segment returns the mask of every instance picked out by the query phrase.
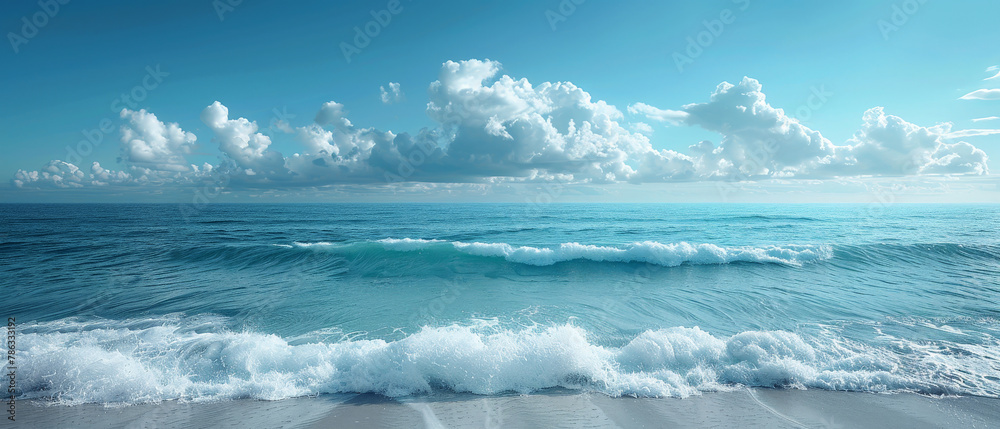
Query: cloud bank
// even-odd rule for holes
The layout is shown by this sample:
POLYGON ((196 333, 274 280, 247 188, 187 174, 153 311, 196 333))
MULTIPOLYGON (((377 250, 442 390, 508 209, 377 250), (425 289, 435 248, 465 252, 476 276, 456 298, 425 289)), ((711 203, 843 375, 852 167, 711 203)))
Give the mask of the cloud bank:
MULTIPOLYGON (((974 146, 954 139, 979 133, 952 132, 950 123, 923 127, 886 113, 880 106, 863 113, 860 130, 839 146, 767 102, 761 83, 747 76, 736 84, 721 82, 706 102, 689 104, 672 111, 637 102, 627 107, 628 116, 680 126, 696 126, 720 135, 719 142, 700 141, 680 151, 653 148, 648 136, 653 130, 646 123, 628 120, 625 113, 569 82, 544 82, 537 84, 500 73, 501 64, 487 59, 444 62, 437 79, 429 85, 426 113, 437 125, 411 133, 358 127, 350 120, 345 106, 332 100, 319 107, 313 122, 294 126, 283 122, 278 134, 263 132, 256 122, 243 117, 232 117, 228 107, 217 101, 204 108, 200 117, 212 135, 195 136, 175 123, 164 123, 151 112, 122 110, 120 170, 108 170, 94 162, 87 173, 73 164, 55 159, 39 170, 19 170, 11 181, 17 188, 193 185, 224 175, 229 186, 264 189, 409 182, 442 183, 501 183, 558 181, 562 183, 635 183, 720 180, 809 179, 868 176, 988 174, 986 153, 974 146), (218 161, 197 166, 187 161, 198 145, 203 149, 215 142, 218 161), (287 156, 272 148, 272 136, 295 142, 300 150, 287 156)), ((398 83, 380 88, 382 102, 391 103, 402 99, 398 83)))

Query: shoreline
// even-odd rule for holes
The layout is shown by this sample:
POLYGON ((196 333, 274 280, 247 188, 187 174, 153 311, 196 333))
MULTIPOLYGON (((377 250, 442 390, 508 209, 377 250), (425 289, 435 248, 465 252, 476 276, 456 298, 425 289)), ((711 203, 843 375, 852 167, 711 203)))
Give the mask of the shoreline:
POLYGON ((401 398, 391 398, 374 394, 341 394, 287 399, 275 401, 243 400, 199 403, 172 401, 124 406, 89 404, 71 406, 51 405, 42 400, 18 400, 18 425, 24 427, 118 427, 143 428, 275 427, 296 428, 353 427, 377 428, 382 427, 471 428, 513 427, 702 427, 719 425, 749 427, 950 427, 986 427, 1000 425, 1000 399, 970 396, 954 397, 929 397, 911 393, 884 394, 815 390, 753 388, 729 392, 712 392, 686 398, 614 398, 601 394, 556 389, 525 395, 516 394, 492 396, 450 393, 401 398))

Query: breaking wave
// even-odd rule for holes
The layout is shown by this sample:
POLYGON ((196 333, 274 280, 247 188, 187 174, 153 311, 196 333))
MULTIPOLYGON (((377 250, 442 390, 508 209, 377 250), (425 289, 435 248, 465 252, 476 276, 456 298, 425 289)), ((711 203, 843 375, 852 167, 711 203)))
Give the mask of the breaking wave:
POLYGON ((23 398, 49 398, 65 404, 94 403, 140 403, 174 399, 200 401, 249 398, 269 400, 328 393, 376 393, 394 397, 448 391, 487 394, 534 391, 555 387, 599 392, 613 396, 680 397, 747 386, 809 388, 873 392, 907 391, 928 394, 967 394, 996 397, 1000 392, 1000 364, 995 358, 1000 350, 995 338, 976 345, 938 341, 931 343, 895 339, 884 347, 850 341, 830 332, 808 335, 784 331, 744 331, 731 336, 717 336, 696 327, 676 327, 642 332, 620 347, 602 345, 585 330, 570 324, 509 330, 490 323, 426 328, 396 341, 344 339, 333 342, 304 342, 261 333, 228 331, 211 319, 163 317, 122 321, 81 321, 70 319, 22 326, 19 344, 18 395, 23 398))
POLYGON ((670 267, 686 264, 699 265, 724 264, 737 262, 768 263, 795 265, 832 258, 832 247, 810 245, 762 246, 758 247, 746 246, 728 247, 711 244, 692 244, 685 242, 667 244, 650 241, 637 242, 622 246, 605 246, 574 243, 564 243, 554 247, 517 246, 505 243, 491 243, 414 239, 409 238, 397 239, 390 238, 364 243, 296 242, 295 246, 301 248, 326 248, 332 250, 349 251, 376 244, 391 252, 416 252, 420 251, 457 252, 464 255, 492 258, 501 258, 509 262, 537 266, 547 266, 570 261, 610 262, 615 263, 646 263, 670 267))

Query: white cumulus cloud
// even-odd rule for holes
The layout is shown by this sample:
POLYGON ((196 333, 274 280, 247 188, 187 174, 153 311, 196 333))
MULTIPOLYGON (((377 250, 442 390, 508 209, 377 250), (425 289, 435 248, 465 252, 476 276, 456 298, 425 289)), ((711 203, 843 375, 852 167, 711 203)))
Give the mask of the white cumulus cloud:
MULTIPOLYGON (((425 112, 436 124, 414 132, 394 132, 356 126, 348 117, 346 106, 333 100, 320 105, 311 124, 280 123, 282 145, 297 144, 299 149, 287 157, 273 148, 272 137, 261 131, 255 121, 242 117, 231 118, 228 107, 217 101, 203 109, 200 116, 218 147, 218 163, 198 166, 187 163, 199 139, 175 123, 162 122, 151 111, 121 111, 121 170, 111 171, 93 162, 89 173, 68 162, 55 160, 36 171, 18 170, 11 182, 19 188, 109 186, 194 185, 223 173, 228 186, 260 189, 382 184, 401 182, 423 186, 448 183, 491 184, 548 181, 563 183, 636 183, 722 180, 805 179, 812 180, 864 176, 988 174, 986 153, 959 138, 992 134, 998 130, 974 129, 953 131, 950 123, 921 127, 876 107, 863 113, 860 130, 840 146, 768 102, 760 82, 747 76, 735 84, 723 82, 702 101, 671 110, 640 103, 628 105, 628 114, 681 126, 696 126, 718 134, 718 140, 674 144, 675 150, 654 148, 649 138, 653 128, 644 122, 628 121, 622 111, 570 82, 533 82, 501 73, 502 65, 494 60, 474 60, 444 62, 435 81, 429 84, 425 112)), ((390 99, 401 93, 397 83, 380 89, 390 99)))
POLYGON ((201 121, 214 131, 215 137, 219 144, 219 149, 238 165, 252 174, 263 173, 273 176, 279 176, 284 174, 284 159, 280 153, 269 149, 271 142, 270 137, 258 132, 258 124, 245 118, 229 119, 229 111, 227 107, 216 101, 201 112, 201 121))
POLYGON ((858 175, 862 174, 881 175, 944 174, 984 174, 988 173, 986 153, 966 142, 950 143, 948 138, 951 130, 951 124, 943 124, 930 127, 922 127, 908 122, 896 116, 885 114, 884 109, 879 107, 865 111, 862 128, 849 140, 847 146, 838 148, 838 161, 830 167, 843 175, 858 175))
POLYGON ((123 109, 120 114, 125 123, 121 128, 121 149, 122 159, 134 165, 162 171, 185 171, 189 170, 184 155, 191 153, 195 146, 196 136, 192 133, 183 131, 177 123, 166 124, 158 120, 154 114, 142 109, 138 111, 123 109))
POLYGON ((385 86, 380 86, 380 97, 381 101, 385 104, 390 104, 397 103, 402 101, 404 96, 401 91, 399 83, 389 82, 388 85, 389 89, 387 90, 385 86))

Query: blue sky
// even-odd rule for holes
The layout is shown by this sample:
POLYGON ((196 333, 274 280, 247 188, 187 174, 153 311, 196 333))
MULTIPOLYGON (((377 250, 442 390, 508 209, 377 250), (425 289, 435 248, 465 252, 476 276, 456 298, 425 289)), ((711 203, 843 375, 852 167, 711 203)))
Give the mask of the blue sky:
POLYGON ((5 1, 0 23, 8 42, 1 51, 0 128, 3 201, 187 201, 199 191, 210 191, 212 201, 518 201, 535 199, 575 201, 871 201, 876 194, 891 192, 891 201, 996 201, 1000 151, 1000 114, 1000 77, 996 79, 999 3, 987 1, 915 1, 765 2, 757 0, 674 2, 535 1, 531 2, 342 2, 178 1, 167 4, 115 1, 83 2, 5 1), (343 50, 365 26, 378 33, 347 61, 343 50), (101 141, 90 154, 69 153, 86 134, 101 141), (690 59, 678 67, 678 54, 690 59))

